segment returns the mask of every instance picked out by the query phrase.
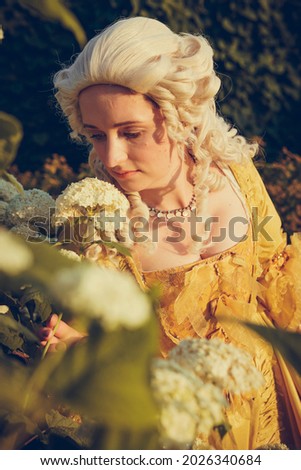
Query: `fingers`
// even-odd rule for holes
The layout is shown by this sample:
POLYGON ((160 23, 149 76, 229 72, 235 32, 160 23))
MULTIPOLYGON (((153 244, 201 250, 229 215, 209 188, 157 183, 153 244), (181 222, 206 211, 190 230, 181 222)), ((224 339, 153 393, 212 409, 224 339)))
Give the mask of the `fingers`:
POLYGON ((61 352, 66 350, 67 349, 67 345, 63 342, 59 341, 55 343, 53 343, 49 346, 48 353, 61 352))
POLYGON ((38 332, 38 335, 41 341, 40 343, 43 348, 48 344, 49 344, 48 352, 54 352, 60 350, 64 350, 70 345, 78 341, 84 337, 84 335, 73 328, 63 321, 58 322, 59 318, 57 314, 52 314, 50 318, 48 319, 46 327, 41 328, 38 332))
MULTIPOLYGON (((67 341, 82 337, 83 335, 69 325, 65 322, 61 321, 58 326, 55 333, 55 336, 59 339, 63 341, 67 341)), ((55 317, 57 318, 52 319, 52 317, 51 317, 49 325, 52 329, 53 328, 57 325, 58 318, 56 314, 55 317)))
POLYGON ((57 323, 59 318, 57 314, 53 313, 48 319, 47 322, 47 326, 52 329, 56 326, 57 323))

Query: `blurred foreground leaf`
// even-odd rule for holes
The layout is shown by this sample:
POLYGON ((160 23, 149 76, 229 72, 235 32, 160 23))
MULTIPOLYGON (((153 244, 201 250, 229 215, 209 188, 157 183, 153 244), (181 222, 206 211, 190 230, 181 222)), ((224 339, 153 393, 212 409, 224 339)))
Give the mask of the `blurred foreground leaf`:
POLYGON ((32 371, 32 367, 24 367, 20 362, 12 361, 8 361, 6 356, 0 348, 0 375, 1 379, 0 396, 0 449, 7 450, 20 448, 27 439, 39 432, 36 418, 39 416, 38 420, 47 410, 47 402, 41 396, 40 390, 36 388, 32 390, 31 401, 30 403, 31 407, 26 414, 23 407, 24 401, 24 396, 32 371))
POLYGON ((131 331, 121 329, 111 333, 101 334, 98 323, 92 324, 90 330, 88 338, 84 343, 75 345, 67 351, 63 359, 50 378, 49 386, 73 407, 84 413, 87 417, 96 419, 103 424, 117 428, 142 429, 154 425, 156 421, 156 410, 150 389, 148 370, 146 366, 157 352, 157 323, 153 321, 142 328, 131 331))
MULTIPOLYGON (((48 317, 50 306, 51 286, 56 275, 65 269, 71 276, 74 267, 78 268, 79 264, 63 255, 48 243, 29 243, 12 233, 8 234, 3 230, 5 243, 0 244, 0 258, 7 254, 6 262, 0 264, 0 280, 8 284, 8 293, 2 293, 3 302, 10 310, 0 318, 0 331, 4 348, 0 353, 0 378, 4 377, 5 385, 0 387, 0 408, 5 410, 5 432, 0 437, 0 447, 19 448, 34 438, 47 448, 68 441, 68 445, 83 447, 89 446, 89 438, 93 449, 152 449, 158 447, 158 412, 150 385, 150 364, 153 358, 158 355, 158 326, 155 314, 141 327, 131 331, 121 327, 113 331, 103 329, 97 318, 90 318, 84 310, 77 318, 84 323, 88 331, 88 337, 64 350, 48 355, 41 361, 28 361, 27 367, 8 370, 10 363, 7 359, 1 363, 1 354, 7 348, 14 350, 24 349, 23 340, 34 341, 35 335, 27 336, 27 331, 21 323, 22 316, 15 312, 17 301, 23 316, 33 322, 48 317), (36 428, 15 430, 12 422, 16 414, 21 421, 25 419, 37 424, 36 428), (72 410, 72 415, 80 417, 74 424, 72 416, 62 416, 50 411, 62 404, 72 410), (20 264, 12 270, 13 259, 9 255, 19 251, 20 264), (19 286, 25 286, 16 300, 13 294, 19 286), (13 311, 15 319, 11 317, 13 311)), ((100 295, 106 295, 105 291, 99 286, 100 295)), ((53 304, 61 301, 56 297, 53 304)), ((85 265, 92 268, 90 262, 85 265)))
POLYGON ((245 323, 247 327, 248 327, 257 333, 270 343, 273 347, 277 348, 284 357, 295 369, 297 373, 301 375, 301 334, 284 330, 261 326, 255 324, 249 323, 245 323))
POLYGON ((14 160, 16 156, 18 148, 23 136, 23 132, 21 122, 13 116, 4 112, 0 112, 0 173, 4 173, 14 160))

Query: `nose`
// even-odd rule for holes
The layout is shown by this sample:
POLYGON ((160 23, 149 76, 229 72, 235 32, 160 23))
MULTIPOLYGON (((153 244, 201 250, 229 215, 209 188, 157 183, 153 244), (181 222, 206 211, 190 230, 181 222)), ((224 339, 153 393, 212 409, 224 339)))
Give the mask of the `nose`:
POLYGON ((103 163, 107 169, 112 169, 118 166, 122 163, 127 160, 127 154, 125 146, 123 142, 117 137, 110 138, 108 137, 105 145, 103 159, 103 163))

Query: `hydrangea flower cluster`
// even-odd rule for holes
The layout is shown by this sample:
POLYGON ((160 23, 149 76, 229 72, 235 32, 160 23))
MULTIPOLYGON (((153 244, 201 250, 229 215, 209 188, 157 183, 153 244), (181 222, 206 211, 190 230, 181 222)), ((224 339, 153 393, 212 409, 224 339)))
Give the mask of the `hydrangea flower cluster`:
POLYGON ((7 203, 15 196, 19 194, 19 193, 15 186, 2 178, 0 178, 0 200, 5 202, 7 203))
POLYGON ((219 339, 191 339, 182 340, 178 346, 170 351, 168 357, 176 362, 181 366, 194 372, 198 377, 206 382, 211 382, 221 389, 234 394, 241 394, 250 392, 259 388, 264 384, 264 379, 259 370, 255 367, 249 354, 231 344, 227 344, 219 339))
POLYGON ((141 327, 150 317, 152 309, 150 300, 140 288, 134 279, 129 273, 110 270, 91 264, 85 265, 80 263, 76 268, 60 270, 57 275, 53 278, 51 285, 51 290, 55 298, 59 300, 63 307, 69 309, 76 315, 86 316, 92 318, 99 319, 105 330, 111 331, 121 327, 128 329, 135 329, 141 327))
POLYGON ((211 383, 205 383, 195 374, 187 368, 181 366, 175 361, 167 359, 157 359, 153 361, 152 374, 152 384, 155 399, 159 406, 160 412, 160 434, 163 446, 169 448, 184 448, 191 445, 197 434, 203 434, 208 435, 212 428, 223 423, 224 419, 223 411, 226 405, 226 401, 222 392, 219 388, 211 383))
POLYGON ((54 199, 47 193, 39 189, 25 190, 19 192, 13 184, 1 178, 0 181, 0 223, 8 228, 13 232, 21 236, 26 239, 35 240, 40 240, 42 235, 38 226, 40 223, 46 231, 48 238, 50 235, 50 223, 51 213, 54 209, 55 203, 54 199))
POLYGON ((239 349, 218 339, 189 338, 182 341, 170 351, 166 359, 158 359, 154 361, 152 372, 152 386, 154 390, 154 395, 159 407, 161 432, 164 446, 170 448, 180 448, 191 447, 195 449, 199 446, 208 445, 208 437, 214 426, 226 425, 224 412, 228 404, 225 397, 227 393, 241 394, 259 389, 264 383, 263 375, 253 365, 251 356, 239 349))
POLYGON ((102 181, 96 178, 87 177, 80 181, 69 185, 56 200, 56 206, 53 221, 55 225, 63 225, 67 222, 72 225, 79 221, 82 225, 86 224, 87 228, 85 235, 92 241, 105 240, 103 241, 123 242, 130 245, 129 234, 127 212, 129 208, 129 203, 127 199, 113 184, 102 181))

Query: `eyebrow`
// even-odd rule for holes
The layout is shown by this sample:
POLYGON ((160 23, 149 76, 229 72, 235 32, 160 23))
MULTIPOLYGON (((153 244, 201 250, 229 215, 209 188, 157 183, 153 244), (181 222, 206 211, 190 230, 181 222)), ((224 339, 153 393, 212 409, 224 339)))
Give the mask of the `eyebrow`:
MULTIPOLYGON (((114 128, 121 126, 136 124, 140 124, 143 122, 141 121, 122 121, 124 122, 119 122, 114 124, 113 127, 114 128)), ((92 125, 87 123, 88 124, 83 124, 84 129, 85 128, 98 129, 97 126, 92 125)))

